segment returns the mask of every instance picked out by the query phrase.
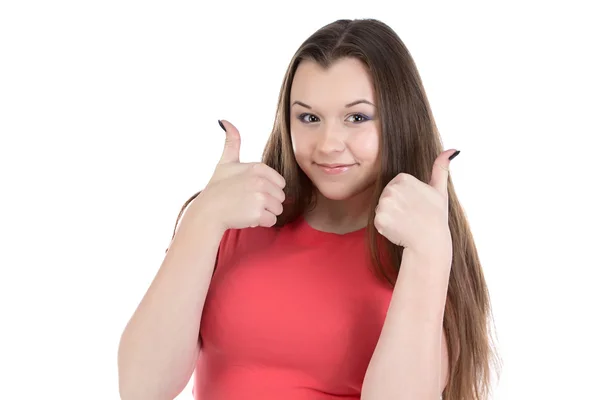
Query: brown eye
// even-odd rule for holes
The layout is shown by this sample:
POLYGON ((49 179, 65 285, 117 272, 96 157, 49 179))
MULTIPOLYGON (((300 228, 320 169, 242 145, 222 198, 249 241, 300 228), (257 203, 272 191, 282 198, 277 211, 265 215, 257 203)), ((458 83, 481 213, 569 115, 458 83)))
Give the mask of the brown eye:
POLYGON ((301 122, 306 123, 312 123, 317 122, 320 120, 315 115, 306 113, 304 113, 300 115, 299 114, 298 118, 301 122))
POLYGON ((361 123, 369 120, 371 119, 362 114, 352 114, 349 118, 350 122, 361 123))

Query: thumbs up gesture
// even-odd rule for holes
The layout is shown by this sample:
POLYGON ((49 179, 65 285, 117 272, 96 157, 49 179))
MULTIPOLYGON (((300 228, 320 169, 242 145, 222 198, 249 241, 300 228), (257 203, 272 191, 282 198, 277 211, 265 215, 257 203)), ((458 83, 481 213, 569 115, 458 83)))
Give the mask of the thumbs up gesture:
POLYGON ((285 180, 278 172, 263 163, 240 163, 240 148, 241 142, 240 133, 234 125, 222 119, 219 124, 225 131, 225 143, 222 155, 208 184, 196 200, 192 214, 201 209, 204 216, 208 215, 216 220, 217 225, 224 230, 261 226, 270 227, 276 223, 277 217, 283 210, 285 180))
POLYGON ((374 224, 379 233, 395 244, 424 255, 429 255, 435 252, 443 252, 445 256, 452 256, 452 245, 448 220, 448 191, 447 186, 450 162, 459 152, 455 150, 447 150, 440 154, 434 162, 431 179, 428 184, 421 181, 409 174, 400 173, 386 185, 380 197, 376 210, 374 224))

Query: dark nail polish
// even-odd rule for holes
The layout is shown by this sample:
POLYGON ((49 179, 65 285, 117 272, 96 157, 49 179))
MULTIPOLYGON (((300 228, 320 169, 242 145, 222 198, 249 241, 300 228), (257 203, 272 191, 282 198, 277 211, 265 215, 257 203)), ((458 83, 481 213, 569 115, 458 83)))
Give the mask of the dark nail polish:
POLYGON ((226 129, 220 120, 218 120, 218 122, 221 128, 225 131, 226 131, 226 129))
POLYGON ((455 157, 459 155, 460 151, 461 150, 457 150, 456 152, 449 157, 449 160, 453 160, 455 157))

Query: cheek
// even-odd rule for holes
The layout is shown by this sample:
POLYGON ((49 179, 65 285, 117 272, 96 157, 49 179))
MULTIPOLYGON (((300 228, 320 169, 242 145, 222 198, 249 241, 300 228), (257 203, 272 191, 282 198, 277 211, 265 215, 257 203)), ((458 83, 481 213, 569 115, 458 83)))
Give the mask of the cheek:
POLYGON ((353 136, 349 144, 352 149, 352 152, 356 158, 365 163, 375 163, 378 157, 379 149, 379 136, 377 131, 365 131, 353 136))
POLYGON ((291 139, 293 151, 296 158, 299 163, 310 155, 310 147, 311 145, 306 135, 299 134, 297 131, 292 130, 291 135, 291 139))

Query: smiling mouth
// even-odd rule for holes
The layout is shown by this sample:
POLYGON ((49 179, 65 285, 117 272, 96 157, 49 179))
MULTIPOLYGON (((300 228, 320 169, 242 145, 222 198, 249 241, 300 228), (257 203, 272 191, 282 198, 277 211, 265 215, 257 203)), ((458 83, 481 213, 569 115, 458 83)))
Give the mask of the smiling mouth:
POLYGON ((357 164, 322 164, 316 163, 320 170, 327 174, 332 175, 342 174, 342 173, 346 172, 352 167, 357 164))

